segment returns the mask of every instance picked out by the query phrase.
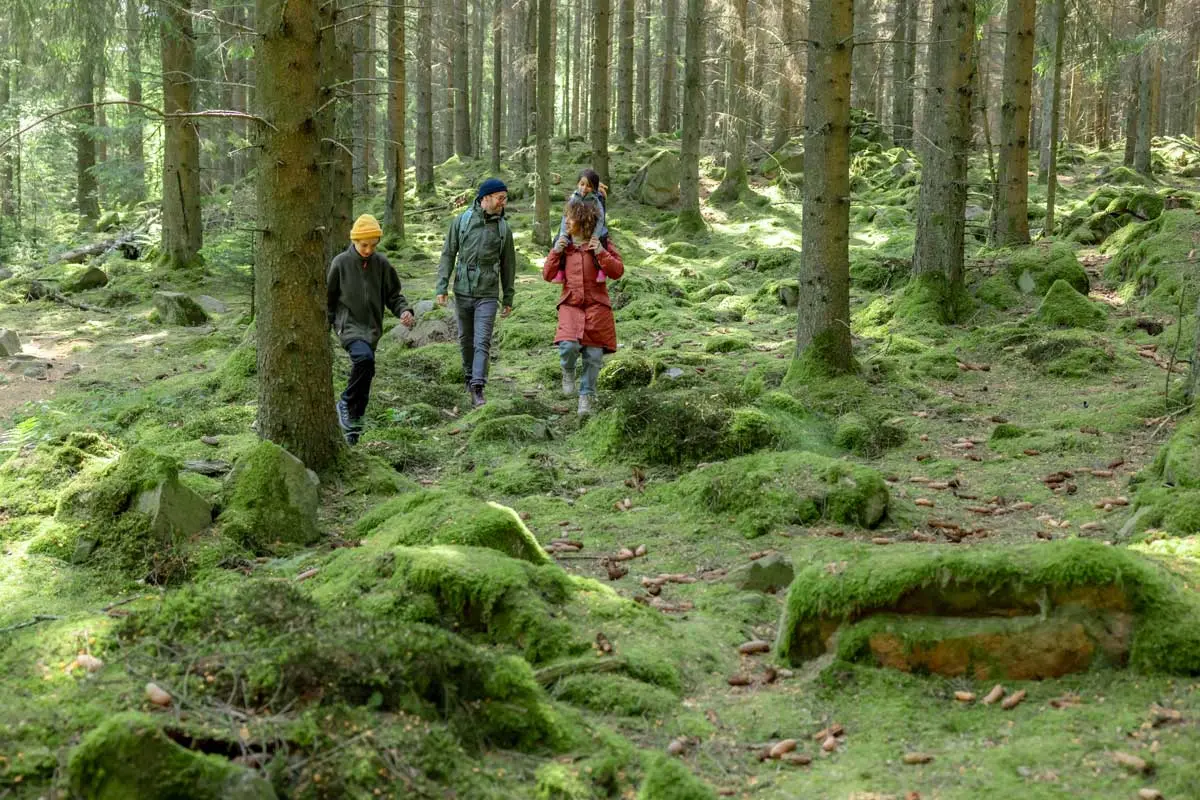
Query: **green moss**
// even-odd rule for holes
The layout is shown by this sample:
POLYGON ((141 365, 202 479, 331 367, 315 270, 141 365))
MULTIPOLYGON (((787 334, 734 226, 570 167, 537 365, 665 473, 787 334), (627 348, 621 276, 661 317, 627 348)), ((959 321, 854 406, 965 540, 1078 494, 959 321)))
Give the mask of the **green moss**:
POLYGON ((273 800, 276 796, 269 782, 226 758, 191 751, 175 743, 161 729, 152 717, 136 713, 122 713, 112 716, 87 735, 71 755, 68 767, 71 791, 75 796, 98 800, 172 800, 185 797, 194 800, 273 800))
POLYGON ((443 544, 490 548, 506 555, 536 564, 548 563, 549 559, 533 535, 511 508, 494 503, 481 501, 438 490, 425 490, 402 495, 372 510, 355 525, 355 531, 362 536, 370 535, 386 546, 443 544))
POLYGON ((1020 292, 1016 289, 1007 275, 993 275, 981 282, 975 291, 975 298, 1002 311, 1008 310, 1017 306, 1021 303, 1022 299, 1020 292))
POLYGON ((907 320, 934 320, 945 323, 957 322, 970 311, 971 301, 968 295, 960 288, 952 287, 944 274, 938 272, 921 274, 910 280, 900 295, 895 306, 895 314, 897 318, 907 320))
POLYGON ((870 458, 877 457, 887 450, 903 443, 906 438, 906 432, 901 428, 889 424, 877 415, 865 416, 859 413, 853 412, 839 417, 833 440, 837 446, 850 451, 857 455, 870 458))
POLYGON ((1007 252, 1005 271, 1013 285, 1026 294, 1044 295, 1056 281, 1063 280, 1078 292, 1086 295, 1090 288, 1087 275, 1077 259, 1073 248, 1066 243, 1050 240, 1007 252))
POLYGON ((706 340, 704 346, 704 351, 708 353, 728 353, 749 350, 751 346, 750 336, 740 335, 713 336, 706 340))
POLYGON ((278 545, 310 545, 321 537, 316 518, 318 502, 315 479, 299 460, 272 442, 263 440, 238 461, 227 482, 227 501, 219 519, 223 533, 257 553, 268 552, 278 545))
POLYGON ((787 247, 746 250, 738 252, 724 259, 718 267, 717 274, 725 279, 751 274, 781 278, 792 278, 799 273, 800 255, 799 249, 787 247))
POLYGON ((559 763, 547 763, 539 767, 535 775, 535 800, 592 800, 594 795, 590 787, 581 780, 578 770, 559 763))
POLYGON ((725 295, 732 295, 737 293, 733 286, 727 281, 720 281, 708 285, 698 290, 692 294, 692 299, 699 302, 715 297, 725 295))
POLYGON ((561 480, 561 472, 553 455, 541 448, 529 447, 524 449, 514 457, 503 457, 496 466, 478 469, 479 485, 501 496, 521 497, 548 492, 561 480))
POLYGON ((1103 329, 1106 322, 1106 311, 1098 304, 1094 303, 1077 291, 1064 280, 1059 279, 1055 281, 1046 294, 1036 312, 1032 315, 1032 319, 1040 324, 1055 328, 1094 329, 1103 329))
POLYGON ((242 343, 226 358, 217 372, 217 398, 223 402, 249 401, 254 399, 257 391, 257 353, 254 328, 250 327, 242 343))
POLYGON ((668 714, 678 703, 678 697, 670 691, 618 674, 579 674, 565 677, 555 685, 553 696, 557 699, 595 711, 623 716, 658 716, 668 714))
POLYGON ((1186 306, 1191 307, 1195 294, 1193 268, 1188 255, 1195 247, 1195 243, 1200 234, 1200 215, 1189 209, 1173 209, 1162 213, 1156 220, 1138 227, 1134 235, 1128 237, 1105 268, 1105 275, 1112 280, 1123 281, 1122 294, 1137 300, 1138 306, 1145 310, 1157 310, 1177 312, 1181 292, 1186 306))
POLYGON ((928 350, 917 355, 911 362, 913 372, 922 377, 927 377, 945 381, 953 381, 959 377, 958 360, 953 353, 942 350, 928 350))
POLYGON ((651 759, 637 796, 638 800, 715 800, 716 794, 710 787, 690 772, 682 763, 662 755, 653 755, 651 759))
POLYGON ((884 519, 889 506, 889 492, 881 476, 873 470, 811 453, 791 451, 750 455, 698 469, 680 479, 675 486, 662 489, 665 501, 682 502, 683 510, 712 514, 726 519, 749 537, 760 536, 783 525, 809 525, 819 521, 873 527, 884 519))
POLYGON ((658 383, 644 391, 619 395, 611 407, 589 426, 591 444, 600 455, 649 463, 674 465, 725 457, 745 446, 746 442, 730 435, 734 413, 722 396, 700 394, 686 388, 656 389, 658 383))
POLYGON ((657 373, 661 371, 662 365, 652 358, 637 354, 621 353, 607 360, 601 370, 597 380, 598 388, 605 391, 615 391, 648 386, 652 383, 657 373))
POLYGON ((524 444, 549 440, 552 436, 551 430, 546 423, 526 413, 502 417, 496 417, 482 420, 471 432, 470 443, 474 445, 493 443, 524 444))
POLYGON ((1015 439, 1023 437, 1027 435, 1028 431, 1020 426, 1009 423, 1000 423, 993 430, 990 437, 990 441, 997 441, 1015 439))
POLYGON ((374 452, 395 470, 400 471, 420 470, 436 464, 440 454, 438 449, 425 434, 411 427, 388 426, 379 428, 373 427, 368 430, 366 441, 374 452))
POLYGON ((850 273, 852 286, 871 292, 900 286, 908 279, 912 265, 907 261, 864 248, 850 247, 850 273))

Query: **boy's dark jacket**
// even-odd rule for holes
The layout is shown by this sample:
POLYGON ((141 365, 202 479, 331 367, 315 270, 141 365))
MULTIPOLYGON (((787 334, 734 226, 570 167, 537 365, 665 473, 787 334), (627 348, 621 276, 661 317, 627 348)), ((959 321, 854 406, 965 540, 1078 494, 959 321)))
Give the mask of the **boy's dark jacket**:
POLYGON ((395 270, 385 256, 377 252, 366 259, 362 258, 352 244, 332 260, 327 277, 327 311, 329 323, 335 330, 343 347, 353 340, 364 340, 374 348, 382 334, 383 309, 388 308, 398 317, 410 308, 401 291, 401 283, 395 270))
POLYGON ((516 264, 515 251, 511 229, 505 226, 505 234, 502 238, 499 222, 502 216, 485 213, 477 199, 471 209, 466 231, 460 235, 460 215, 454 218, 446 235, 439 265, 436 288, 437 295, 446 295, 450 287, 450 273, 454 273, 453 294, 485 298, 500 297, 502 306, 511 307, 513 303, 516 264))

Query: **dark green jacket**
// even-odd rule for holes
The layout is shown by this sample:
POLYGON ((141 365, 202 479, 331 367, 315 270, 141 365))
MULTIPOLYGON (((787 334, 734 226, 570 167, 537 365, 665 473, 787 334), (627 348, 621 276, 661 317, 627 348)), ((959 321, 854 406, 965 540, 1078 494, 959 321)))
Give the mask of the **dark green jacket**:
POLYGON ((388 308, 398 317, 410 308, 401 291, 401 283, 395 270, 385 256, 377 252, 364 260, 352 245, 332 259, 327 278, 327 311, 329 324, 334 328, 343 347, 353 340, 365 340, 374 348, 382 334, 383 309, 388 308))
POLYGON ((487 214, 476 199, 472 207, 465 231, 461 231, 461 215, 454 218, 446 235, 437 276, 436 295, 448 294, 451 272, 454 272, 453 292, 457 295, 476 297, 500 297, 502 306, 512 306, 513 302, 516 265, 515 251, 511 229, 505 224, 505 235, 501 238, 500 225, 501 215, 487 214))

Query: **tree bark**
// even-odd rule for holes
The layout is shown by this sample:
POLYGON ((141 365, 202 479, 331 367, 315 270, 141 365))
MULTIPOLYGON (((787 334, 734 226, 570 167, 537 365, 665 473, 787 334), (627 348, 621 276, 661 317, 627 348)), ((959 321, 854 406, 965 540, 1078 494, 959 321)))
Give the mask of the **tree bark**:
POLYGON ((680 159, 680 211, 676 229, 681 235, 704 230, 705 224, 699 207, 699 165, 702 112, 704 101, 702 84, 704 43, 705 39, 705 0, 687 0, 685 31, 685 63, 683 117, 680 159))
POLYGON ((777 151, 785 145, 791 137, 796 110, 794 101, 799 89, 799 65, 796 57, 799 35, 794 4, 795 0, 780 0, 782 36, 784 40, 780 49, 780 64, 776 106, 777 112, 771 150, 777 151))
POLYGON ((551 243, 550 216, 550 142, 553 125, 553 100, 554 66, 551 51, 552 32, 551 27, 551 0, 538 0, 537 69, 536 163, 537 179, 535 198, 535 221, 533 235, 534 243, 547 248, 551 243))
POLYGON ((503 117, 502 63, 503 53, 502 34, 503 0, 495 0, 495 5, 492 23, 493 43, 493 65, 492 109, 491 132, 491 171, 497 175, 500 171, 501 134, 503 117))
POLYGON ((592 74, 590 98, 591 106, 590 133, 592 152, 592 166, 605 182, 609 179, 609 163, 608 144, 610 120, 610 65, 609 61, 611 33, 611 0, 595 0, 593 18, 594 24, 592 74))
MULTIPOLYGON (((14 77, 14 71, 9 60, 16 51, 13 22, 10 18, 0 19, 0 115, 7 117, 11 115, 14 120, 13 130, 19 129, 19 125, 15 124, 16 114, 8 108, 11 102, 14 77)), ((11 218, 16 217, 14 153, 15 149, 15 142, 13 147, 0 152, 0 217, 11 218)))
POLYGON ((1188 383, 1185 392, 1185 402, 1190 404, 1200 401, 1200 300, 1198 300, 1195 316, 1197 324, 1194 344, 1192 352, 1188 383))
POLYGON ((346 245, 352 224, 354 191, 353 176, 355 164, 353 156, 341 142, 356 127, 352 123, 356 112, 354 103, 337 103, 338 87, 361 85, 351 82, 355 74, 355 27, 351 24, 341 24, 347 16, 354 16, 356 12, 343 10, 353 0, 330 0, 319 6, 319 21, 325 33, 321 38, 319 113, 317 120, 321 152, 320 171, 323 230, 323 265, 327 265, 346 245))
MULTIPOLYGON (((98 184, 93 170, 96 163, 96 144, 93 131, 96 125, 95 107, 90 106, 77 112, 77 122, 74 134, 76 154, 76 175, 77 179, 76 204, 83 225, 90 227, 99 219, 98 184)), ((94 102, 96 62, 98 58, 97 48, 90 38, 84 42, 76 75, 76 104, 90 104, 94 102)))
POLYGON ((802 378, 846 373, 853 367, 850 331, 848 238, 850 193, 849 182, 850 84, 853 38, 853 0, 810 0, 805 117, 806 172, 803 193, 802 242, 794 373, 802 378))
POLYGON ((912 76, 908 70, 909 61, 908 52, 910 48, 915 48, 915 43, 909 40, 909 19, 913 14, 910 3, 915 4, 915 0, 896 0, 894 7, 892 62, 892 140, 897 146, 908 147, 912 146, 913 100, 912 76))
POLYGON ((745 164, 745 154, 747 130, 746 74, 746 46, 748 5, 747 0, 731 0, 732 26, 730 42, 730 104, 729 113, 732 123, 726 126, 727 137, 727 154, 724 175, 720 184, 711 199, 715 202, 735 202, 749 187, 745 164))
POLYGON ((1003 91, 1001 115, 1001 145, 998 163, 998 181, 992 219, 992 245, 1000 247, 1029 244, 1028 211, 1028 139, 1030 116, 1034 38, 1035 0, 1008 0, 1003 91))
POLYGON ((318 76, 319 44, 317 0, 257 0, 259 28, 258 77, 260 112, 275 128, 260 130, 262 148, 258 169, 258 200, 262 237, 255 269, 255 303, 257 311, 258 434, 282 446, 311 468, 319 471, 334 461, 338 448, 333 398, 331 355, 325 306, 325 266, 322 262, 322 202, 318 182, 321 149, 314 111, 320 106, 317 80, 296 80, 297 75, 318 76))
POLYGON ((468 83, 469 67, 469 54, 467 28, 467 0, 453 0, 453 16, 452 20, 453 38, 452 66, 453 76, 454 126, 454 152, 461 158, 469 158, 473 155, 470 119, 470 100, 468 83))
POLYGON ((388 42, 388 101, 387 192, 385 216, 385 224, 401 238, 405 237, 404 220, 405 172, 407 155, 406 146, 406 101, 405 10, 403 6, 393 3, 388 5, 387 18, 388 42))
POLYGON ((632 143, 637 139, 634 127, 634 41, 635 27, 634 22, 635 0, 620 0, 620 9, 618 45, 617 116, 617 130, 619 139, 625 143, 632 143))
MULTIPOLYGON (((1153 180, 1151 159, 1154 113, 1153 106, 1154 94, 1153 90, 1156 56, 1156 47, 1148 42, 1138 57, 1138 90, 1137 135, 1133 153, 1133 168, 1140 174, 1153 180)), ((1157 13, 1157 0, 1143 0, 1142 11, 1142 31, 1148 35, 1156 29, 1157 13)))
MULTIPOLYGON (((200 208, 200 154, 198 126, 191 119, 167 119, 164 123, 162 257, 166 265, 174 269, 188 268, 196 262, 203 242, 200 208)), ((195 39, 193 34, 190 0, 173 1, 162 6, 161 52, 164 104, 166 114, 193 112, 193 76, 195 72, 195 39)))
POLYGON ((922 131, 931 139, 926 148, 919 199, 913 265, 914 280, 908 291, 917 294, 919 313, 934 313, 943 322, 957 322, 966 305, 963 260, 968 157, 971 145, 971 115, 973 90, 976 77, 974 5, 973 0, 938 0, 935 5, 928 67, 929 95, 923 109, 922 131))
POLYGON ((369 4, 355 10, 354 16, 366 17, 353 23, 353 84, 354 99, 353 164, 353 187, 356 194, 365 195, 369 190, 369 180, 373 170, 372 146, 374 135, 375 100, 374 95, 377 90, 375 77, 374 22, 375 5, 369 4))
POLYGON ((643 137, 649 136, 651 132, 651 83, 650 79, 651 59, 651 42, 650 5, 653 0, 642 0, 640 32, 641 36, 641 45, 638 52, 636 68, 637 72, 637 117, 636 128, 637 134, 643 137))
POLYGON ((661 133, 669 133, 676 130, 676 107, 675 103, 676 87, 677 52, 676 46, 677 10, 678 0, 665 0, 664 16, 661 36, 662 56, 663 60, 660 87, 657 123, 657 131, 661 133))
POLYGON ((1054 48, 1050 71, 1052 75, 1050 90, 1052 97, 1046 138, 1050 144, 1048 148, 1046 214, 1044 226, 1044 235, 1054 236, 1056 194, 1058 185, 1057 166, 1058 144, 1060 128, 1060 118, 1063 48, 1065 30, 1066 8, 1065 0, 1053 0, 1052 13, 1052 26, 1054 30, 1054 48))
POLYGON ((418 3, 417 20, 416 79, 417 111, 415 166, 416 192, 424 198, 435 194, 433 162, 433 107, 432 84, 432 28, 430 3, 418 3))
POLYGON ((471 43, 471 76, 470 80, 471 94, 470 102, 471 120, 471 141, 482 157, 483 147, 482 123, 483 101, 483 67, 486 35, 484 25, 483 0, 471 0, 473 12, 473 20, 472 29, 474 34, 471 43))

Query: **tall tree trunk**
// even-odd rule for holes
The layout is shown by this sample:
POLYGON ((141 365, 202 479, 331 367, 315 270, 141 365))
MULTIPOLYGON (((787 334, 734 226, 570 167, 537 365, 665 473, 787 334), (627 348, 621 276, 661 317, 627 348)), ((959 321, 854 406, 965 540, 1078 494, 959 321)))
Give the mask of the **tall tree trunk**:
MULTIPOLYGON (((199 131, 194 119, 167 119, 164 124, 162 258, 170 268, 187 268, 195 263, 203 242, 200 208, 200 160, 199 131)), ((163 83, 164 111, 168 114, 193 112, 193 77, 195 70, 195 39, 193 34, 189 0, 163 4, 161 54, 163 83)))
POLYGON ((107 92, 107 66, 105 54, 102 50, 96 62, 96 78, 95 99, 98 104, 95 109, 97 130, 95 138, 96 144, 96 164, 104 164, 108 159, 108 149, 107 145, 108 133, 108 107, 101 104, 106 100, 107 92))
POLYGON ((933 16, 932 42, 929 51, 928 74, 931 82, 928 99, 923 108, 922 130, 932 143, 925 149, 917 218, 917 228, 913 264, 913 282, 907 290, 921 301, 916 307, 919 313, 935 314, 942 322, 958 322, 966 303, 963 257, 968 158, 971 145, 971 114, 973 89, 976 78, 974 2, 970 0, 937 0, 933 16))
POLYGON ((1063 41, 1065 37, 1066 0, 1053 0, 1052 23, 1055 32, 1053 58, 1051 64, 1052 79, 1050 88, 1052 99, 1047 138, 1050 144, 1048 151, 1046 212, 1044 227, 1044 236, 1054 236, 1055 208, 1058 180, 1057 171, 1058 142, 1060 127, 1060 118, 1063 48, 1063 41))
POLYGON ((992 244, 1000 247, 1029 244, 1028 213, 1028 137, 1030 116, 1034 39, 1035 0, 1008 0, 1001 127, 1001 146, 998 164, 998 182, 992 220, 992 244))
POLYGON ((660 86, 657 126, 657 132, 668 133, 676 131, 676 109, 675 100, 677 89, 675 85, 676 81, 677 58, 676 39, 678 0, 664 0, 664 15, 661 36, 662 55, 663 59, 660 86))
MULTIPOLYGON (((1143 49, 1139 57, 1138 72, 1138 96, 1137 133, 1133 156, 1133 167, 1140 175, 1153 179, 1151 158, 1154 114, 1153 106, 1154 94, 1153 90, 1156 56, 1156 47, 1148 43, 1143 49)), ((1157 0, 1143 0, 1142 11, 1142 31, 1147 34, 1155 30, 1157 18, 1157 0)))
MULTIPOLYGON (((1194 45, 1192 63, 1189 78, 1193 91, 1191 106, 1193 118, 1193 139, 1200 143, 1200 25, 1194 28, 1194 45)), ((1194 365, 1198 363, 1194 361, 1194 365)))
POLYGON ((634 127, 634 41, 635 27, 634 22, 635 0, 620 0, 620 10, 618 42, 617 118, 617 130, 619 139, 625 143, 632 143, 637 139, 634 127))
POLYGON ((592 166, 605 182, 610 179, 608 145, 610 118, 610 72, 611 0, 594 0, 593 20, 594 24, 592 72, 590 133, 592 152, 592 166))
POLYGON ((522 132, 521 147, 519 159, 521 172, 530 172, 527 147, 530 143, 530 139, 536 136, 535 126, 537 111, 537 34, 538 0, 528 0, 524 41, 525 50, 523 62, 522 84, 523 90, 521 111, 522 121, 522 132))
POLYGON ((791 137, 796 112, 794 99, 797 97, 799 88, 799 65, 796 57, 799 35, 794 4, 795 0, 780 0, 782 36, 784 40, 779 50, 780 65, 776 108, 777 112, 771 150, 777 151, 785 145, 791 137))
POLYGON ((320 41, 319 114, 317 118, 321 152, 320 171, 323 230, 323 264, 327 265, 346 247, 352 223, 354 192, 354 157, 340 141, 357 129, 352 120, 357 112, 354 103, 337 103, 338 86, 362 86, 352 81, 355 74, 355 44, 356 32, 352 24, 343 24, 345 17, 357 15, 355 11, 343 9, 353 0, 330 0, 319 5, 319 22, 325 32, 320 41))
POLYGON ((471 0, 474 17, 472 27, 474 34, 471 43, 471 77, 470 81, 471 93, 470 105, 471 117, 471 140, 482 156, 483 144, 482 124, 483 106, 483 67, 486 37, 484 22, 483 0, 471 0))
POLYGON ((727 155, 724 176, 713 197, 713 202, 728 202, 736 200, 749 189, 745 163, 745 152, 747 132, 746 73, 746 43, 748 20, 747 0, 731 0, 732 24, 730 44, 730 105, 729 112, 732 124, 727 126, 727 155))
POLYGON ((547 247, 551 245, 550 212, 550 143, 553 124, 553 102, 554 66, 551 52, 552 30, 551 0, 538 0, 537 75, 536 158, 537 181, 535 199, 535 221, 533 235, 533 243, 547 247))
POLYGON ((1190 404, 1200 401, 1200 299, 1198 299, 1195 315, 1196 319, 1196 333, 1192 352, 1188 383, 1185 392, 1185 402, 1190 404))
MULTIPOLYGON (((1062 31, 1055 21, 1057 17, 1057 0, 1047 0, 1042 7, 1045 18, 1042 26, 1044 33, 1043 40, 1039 46, 1039 59, 1043 59, 1039 81, 1040 102, 1039 117, 1039 134, 1036 138, 1039 150, 1037 179, 1039 184, 1047 181, 1050 166, 1052 143, 1049 133, 1053 125, 1050 117, 1056 112, 1056 98, 1053 86, 1055 79, 1053 57, 1062 31)), ((1061 72, 1057 78, 1061 84, 1061 72)))
POLYGON ((909 40, 909 27, 910 17, 914 15, 912 7, 917 0, 896 0, 894 7, 892 63, 892 135, 893 141, 897 146, 912 147, 913 101, 913 75, 908 71, 909 63, 909 49, 915 49, 915 43, 909 40))
POLYGON ((353 23, 354 32, 353 41, 353 94, 354 121, 353 144, 353 187, 355 194, 367 195, 370 175, 370 150, 373 131, 375 80, 373 43, 371 35, 373 31, 372 23, 375 6, 369 4, 355 11, 355 16, 365 17, 353 23))
POLYGON ((645 137, 651 134, 651 83, 650 79, 651 59, 651 18, 650 7, 652 0, 641 0, 642 4, 640 29, 641 45, 638 51, 636 68, 637 72, 637 115, 636 128, 638 135, 645 137))
POLYGON ((258 434, 282 446, 315 471, 332 464, 339 446, 333 406, 332 363, 324 299, 326 286, 320 227, 324 224, 319 178, 320 147, 318 126, 312 115, 320 105, 318 80, 296 80, 297 75, 318 76, 320 40, 316 0, 257 0, 259 31, 258 67, 259 105, 273 129, 262 128, 257 190, 262 237, 255 268, 255 303, 257 311, 258 434))
POLYGON ((845 373, 853 367, 850 331, 848 231, 849 225, 849 193, 850 84, 853 40, 853 0, 810 0, 805 115, 806 170, 803 193, 802 238, 804 245, 801 258, 795 356, 791 372, 800 378, 845 373))
POLYGON ((766 22, 767 10, 765 0, 751 0, 749 29, 753 31, 751 48, 749 85, 746 90, 748 121, 747 137, 752 140, 759 141, 764 137, 764 126, 763 111, 765 103, 762 89, 767 69, 765 39, 767 35, 766 22))
MULTIPOLYGON (((76 204, 82 223, 88 227, 95 224, 99 217, 98 184, 93 170, 96 163, 96 145, 94 134, 96 123, 95 107, 90 105, 77 112, 77 122, 74 134, 76 154, 77 179, 76 204)), ((98 48, 89 40, 84 43, 76 76, 76 104, 94 104, 95 77, 96 63, 98 59, 98 48)))
MULTIPOLYGON (((1152 47, 1153 56, 1152 60, 1153 68, 1151 79, 1151 137, 1159 136, 1164 133, 1162 108, 1163 90, 1163 65, 1166 60, 1165 46, 1161 39, 1156 38, 1152 47)), ((1166 27, 1166 15, 1168 0, 1155 0, 1155 22, 1154 26, 1157 32, 1163 32, 1166 27)), ((1193 21, 1193 25, 1200 23, 1193 21)))
POLYGON ((429 3, 418 3, 417 20, 416 78, 417 112, 415 162, 416 192, 424 198, 435 194, 433 162, 433 106, 432 83, 432 12, 429 3))
POLYGON ((1123 165, 1130 168, 1134 166, 1135 153, 1137 148, 1139 108, 1139 90, 1141 69, 1139 60, 1135 60, 1130 71, 1130 78, 1125 103, 1125 117, 1124 121, 1125 143, 1123 158, 1123 165))
POLYGON ((401 238, 405 237, 404 220, 405 171, 407 154, 406 143, 406 106, 405 7, 393 3, 388 5, 387 18, 388 44, 388 101, 387 192, 385 222, 401 238))
POLYGON ((473 155, 470 119, 470 102, 468 82, 469 66, 469 57, 467 29, 467 0, 453 0, 453 51, 452 55, 454 118, 454 152, 461 158, 468 158, 473 155))
POLYGON ((491 141, 491 170, 495 175, 500 173, 501 130, 503 117, 503 91, 502 76, 504 72, 502 68, 503 49, 502 38, 503 0, 495 0, 495 5, 492 23, 493 43, 493 77, 492 100, 491 141))
MULTIPOLYGON (((13 93, 14 71, 11 65, 15 60, 12 56, 17 50, 14 39, 14 24, 11 18, 0 19, 0 118, 12 118, 12 130, 20 129, 19 118, 15 110, 9 108, 13 93)), ((11 218, 16 216, 14 154, 17 142, 12 142, 9 148, 0 151, 0 217, 11 218)), ((0 129, 4 134, 8 134, 7 125, 0 129)))
POLYGON ((705 37, 705 0, 687 0, 685 30, 685 61, 683 113, 680 160, 680 209, 676 231, 684 235, 702 230, 705 226, 699 203, 699 164, 702 115, 704 102, 702 80, 705 37))

